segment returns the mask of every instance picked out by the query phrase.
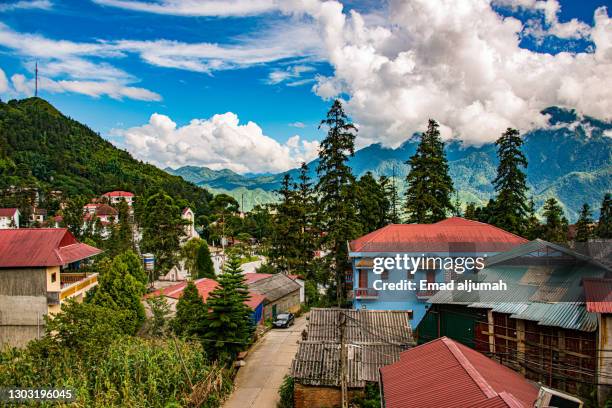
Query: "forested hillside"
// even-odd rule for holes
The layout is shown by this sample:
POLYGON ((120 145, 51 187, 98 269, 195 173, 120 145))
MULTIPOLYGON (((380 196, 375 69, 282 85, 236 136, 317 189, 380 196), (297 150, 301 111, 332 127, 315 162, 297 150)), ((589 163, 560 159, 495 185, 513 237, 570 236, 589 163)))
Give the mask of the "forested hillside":
POLYGON ((183 199, 195 207, 198 213, 206 213, 207 205, 212 195, 204 189, 177 176, 173 176, 154 166, 134 159, 130 154, 117 148, 86 126, 63 115, 45 100, 38 98, 29 98, 22 100, 12 100, 7 103, 0 102, 0 190, 5 191, 11 186, 24 187, 39 187, 41 191, 60 190, 66 196, 82 195, 93 196, 112 190, 124 190, 131 191, 138 195, 163 189, 173 197, 183 199))

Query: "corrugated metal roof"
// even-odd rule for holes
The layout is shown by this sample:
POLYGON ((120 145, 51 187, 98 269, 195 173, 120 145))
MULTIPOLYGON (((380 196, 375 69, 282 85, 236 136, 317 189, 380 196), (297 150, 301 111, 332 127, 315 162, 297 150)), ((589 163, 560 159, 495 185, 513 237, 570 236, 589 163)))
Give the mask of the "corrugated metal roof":
POLYGON ((344 313, 346 323, 345 336, 348 354, 348 377, 349 387, 364 387, 366 382, 378 382, 378 368, 397 361, 401 352, 415 344, 409 322, 409 312, 399 311, 351 310, 343 309, 320 309, 316 308, 311 310, 306 331, 306 339, 300 342, 299 348, 292 365, 292 376, 300 383, 310 385, 338 386, 340 377, 340 355, 339 332, 340 313, 344 313))
MULTIPOLYGON (((176 299, 179 299, 182 295, 188 283, 189 282, 184 281, 179 283, 157 290, 146 295, 145 297, 148 298, 160 295, 176 299)), ((210 293, 218 286, 218 281, 208 278, 202 278, 193 281, 201 298, 206 302, 210 293)), ((252 309, 256 309, 258 305, 262 303, 265 299, 265 297, 253 291, 249 291, 250 298, 246 301, 244 303, 252 309)))
POLYGON ((476 252, 495 252, 506 251, 528 241, 523 238, 488 224, 457 217, 453 217, 433 224, 391 224, 370 233, 355 240, 350 243, 350 251, 355 252, 476 252))
POLYGON ((537 398, 538 392, 537 387, 512 370, 467 347, 448 338, 443 337, 403 352, 398 362, 380 369, 384 401, 387 408, 435 408, 440 407, 451 408, 478 407, 482 408, 511 407, 531 407, 537 398))
POLYGON ((249 287, 252 291, 263 295, 269 302, 273 302, 283 297, 300 289, 300 285, 293 281, 292 279, 281 273, 278 273, 262 279, 257 280, 253 282, 248 282, 249 287))
POLYGON ((26 229, 18 229, 0 230, 0 267, 6 268, 11 267, 36 267, 59 266, 65 265, 97 255, 103 251, 88 245, 78 242, 66 228, 30 228, 26 229))
MULTIPOLYGON (((544 241, 536 240, 511 251, 512 255, 504 254, 491 258, 494 262, 490 263, 472 279, 481 282, 505 282, 508 288, 504 291, 494 291, 484 290, 468 292, 456 290, 452 291, 439 291, 427 301, 436 304, 460 304, 475 308, 491 309, 496 312, 511 314, 513 318, 535 321, 539 324, 583 331, 595 331, 597 327, 596 315, 585 309, 585 292, 582 284, 583 278, 602 278, 608 273, 606 267, 570 250, 553 244, 547 249, 549 244, 544 241), (543 256, 531 255, 534 251, 543 256)), ((459 277, 457 281, 465 280, 467 277, 459 277)))
POLYGON ((583 280, 586 299, 586 308, 588 312, 599 313, 612 313, 612 279, 596 279, 588 278, 583 280))

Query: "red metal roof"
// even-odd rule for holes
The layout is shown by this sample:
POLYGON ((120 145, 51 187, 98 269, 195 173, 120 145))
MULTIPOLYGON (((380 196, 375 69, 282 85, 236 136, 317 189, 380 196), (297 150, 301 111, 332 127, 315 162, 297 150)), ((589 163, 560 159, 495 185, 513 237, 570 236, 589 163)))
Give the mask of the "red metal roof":
POLYGON ((438 339, 400 353, 400 360, 393 364, 380 368, 383 390, 383 396, 386 408, 462 408, 466 407, 493 408, 501 407, 522 408, 532 407, 538 395, 538 388, 514 371, 465 346, 446 337, 438 339))
POLYGON ((124 191, 113 191, 105 193, 104 192, 103 196, 108 197, 133 197, 134 195, 133 193, 124 191))
MULTIPOLYGON (((159 295, 166 296, 171 298, 178 299, 182 296, 182 294, 188 283, 186 281, 152 292, 145 297, 150 297, 159 295)), ((218 286, 218 281, 208 278, 202 278, 193 281, 202 299, 206 302, 210 293, 218 286)), ((258 306, 265 300, 265 297, 252 291, 249 291, 250 299, 245 302, 245 304, 254 310, 258 306)))
POLYGON ((16 208, 0 208, 0 217, 13 217, 16 211, 18 211, 18 209, 16 208))
POLYGON ((350 251, 355 252, 412 252, 429 251, 472 252, 503 252, 529 241, 528 240, 494 226, 484 223, 465 219, 458 217, 454 217, 432 224, 391 224, 361 237, 350 243, 350 251))
POLYGON ((583 282, 586 300, 586 309, 588 312, 599 313, 612 313, 612 279, 600 278, 584 278, 583 282))
POLYGON ((102 252, 97 248, 78 242, 66 228, 30 228, 22 229, 0 230, 0 267, 36 267, 59 266, 64 265, 94 256, 102 252))
POLYGON ((247 284, 249 284, 269 277, 273 275, 272 274, 260 273, 245 273, 244 275, 247 282, 247 284))

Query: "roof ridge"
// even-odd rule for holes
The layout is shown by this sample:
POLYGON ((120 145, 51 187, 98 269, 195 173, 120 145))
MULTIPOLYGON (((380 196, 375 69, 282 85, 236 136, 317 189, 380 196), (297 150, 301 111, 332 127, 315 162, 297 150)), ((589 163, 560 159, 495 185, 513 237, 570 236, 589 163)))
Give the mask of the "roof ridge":
POLYGON ((499 393, 500 398, 511 408, 524 408, 524 405, 512 394, 506 391, 503 391, 499 393))
POLYGON ((498 394, 472 364, 455 343, 447 337, 442 337, 441 340, 463 368, 485 395, 488 399, 497 396, 498 394))

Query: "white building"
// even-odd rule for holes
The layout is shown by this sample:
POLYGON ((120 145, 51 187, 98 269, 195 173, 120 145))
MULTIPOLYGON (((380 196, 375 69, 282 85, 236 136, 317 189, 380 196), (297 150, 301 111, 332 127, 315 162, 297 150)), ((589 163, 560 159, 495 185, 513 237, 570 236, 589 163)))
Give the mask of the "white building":
POLYGON ((0 229, 14 229, 19 228, 19 221, 20 213, 17 208, 0 208, 0 229))
POLYGON ((185 220, 189 223, 185 227, 185 235, 186 233, 185 242, 193 238, 200 238, 199 234, 195 229, 195 215, 193 211, 188 207, 183 210, 181 216, 185 220))
POLYGON ((112 191, 106 193, 102 195, 102 197, 108 199, 111 204, 116 204, 122 201, 127 201, 128 206, 132 206, 135 195, 133 193, 124 191, 112 191))

